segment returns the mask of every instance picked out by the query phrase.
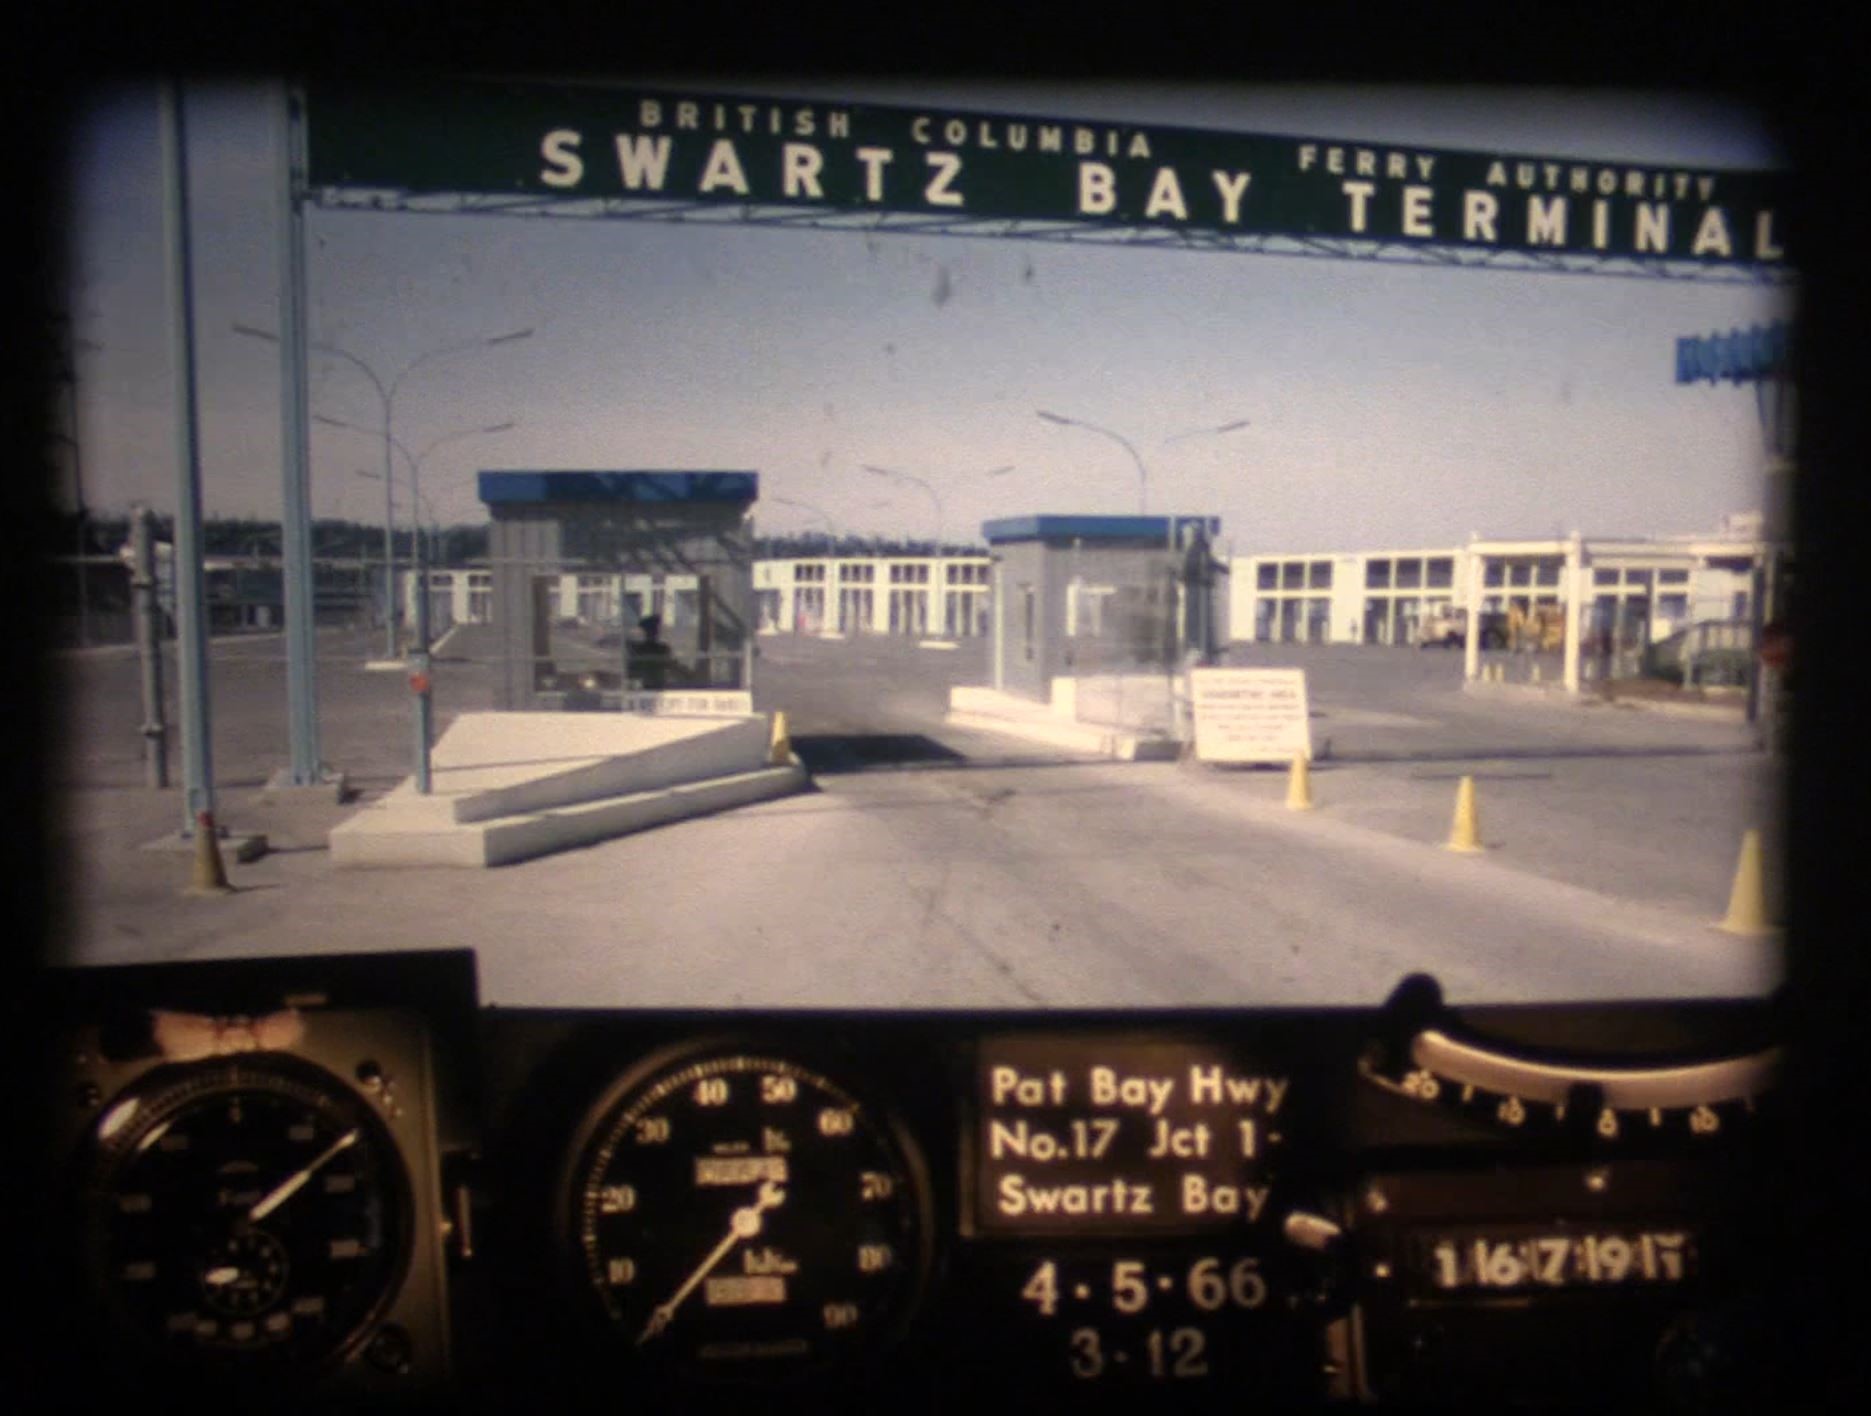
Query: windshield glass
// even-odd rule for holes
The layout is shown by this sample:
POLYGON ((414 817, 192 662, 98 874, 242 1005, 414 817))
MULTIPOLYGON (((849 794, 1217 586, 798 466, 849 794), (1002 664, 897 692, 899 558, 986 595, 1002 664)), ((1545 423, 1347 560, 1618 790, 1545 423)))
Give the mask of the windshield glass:
POLYGON ((72 964, 472 946, 486 1002, 504 1006, 1121 1006, 1376 1003, 1409 971, 1432 971, 1456 1002, 1745 995, 1775 987, 1791 555, 1783 515, 1791 398, 1780 372, 1793 313, 1771 142, 1755 116, 1689 98, 1478 91, 838 85, 683 78, 619 84, 310 92, 292 130, 275 86, 100 89, 73 133, 57 667, 64 733, 51 774, 67 876, 58 957, 72 964), (306 158, 296 278, 283 172, 295 144, 306 158))

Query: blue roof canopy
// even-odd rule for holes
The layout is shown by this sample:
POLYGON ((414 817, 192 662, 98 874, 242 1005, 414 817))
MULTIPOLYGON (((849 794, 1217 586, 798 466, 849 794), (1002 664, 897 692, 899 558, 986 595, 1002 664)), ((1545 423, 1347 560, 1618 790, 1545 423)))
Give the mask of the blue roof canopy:
POLYGON ((1211 536, 1219 534, 1220 518, 1195 515, 1159 516, 1034 515, 983 522, 983 535, 990 545, 1024 541, 1078 540, 1083 541, 1154 541, 1160 544, 1169 538, 1172 519, 1178 531, 1199 525, 1211 536))
POLYGON ((483 471, 478 474, 479 499, 490 506, 580 503, 655 504, 710 504, 751 505, 758 496, 758 474, 748 471, 511 471, 483 471))

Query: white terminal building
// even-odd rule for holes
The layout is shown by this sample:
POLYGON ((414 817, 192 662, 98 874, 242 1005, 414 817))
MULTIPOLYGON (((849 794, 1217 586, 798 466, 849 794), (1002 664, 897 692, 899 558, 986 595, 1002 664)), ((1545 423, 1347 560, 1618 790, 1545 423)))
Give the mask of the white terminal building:
POLYGON ((852 636, 868 634, 970 638, 987 634, 989 622, 990 557, 982 555, 918 556, 801 557, 755 561, 753 580, 760 632, 852 636))
MULTIPOLYGON (((797 557, 755 561, 753 579, 759 632, 835 636, 880 635, 978 637, 989 632, 989 556, 982 555, 797 557)), ((546 612, 554 619, 596 625, 633 624, 643 614, 661 615, 666 630, 679 631, 686 618, 698 613, 696 576, 567 573, 551 577, 544 589, 546 612)), ((493 610, 492 576, 489 570, 470 568, 429 571, 431 625, 436 633, 455 623, 490 623, 493 610)), ((404 614, 413 617, 416 605, 415 576, 406 567, 398 574, 404 614)))
POLYGON ((1654 643, 1700 623, 1752 623, 1758 573, 1773 550, 1763 537, 1760 512, 1731 515, 1712 533, 1639 539, 1586 537, 1474 541, 1458 547, 1258 554, 1233 560, 1229 585, 1231 638, 1240 642, 1415 645, 1427 621, 1478 606, 1482 615, 1569 611, 1577 600, 1582 636, 1630 647, 1654 643))
MULTIPOLYGON (((1760 512, 1731 514, 1711 533, 1645 538, 1474 539, 1464 546, 1272 553, 1235 557, 1220 590, 1227 597, 1226 638, 1235 642, 1416 646, 1431 620, 1480 605, 1483 640, 1516 611, 1571 623, 1573 601, 1579 602, 1577 630, 1584 647, 1638 650, 1699 626, 1723 626, 1745 638, 1771 605, 1755 606, 1775 546, 1764 537, 1760 512)), ((993 556, 977 555, 797 556, 754 561, 753 586, 759 633, 850 637, 864 635, 983 637, 990 632, 993 556)), ((673 631, 693 612, 698 588, 679 573, 652 577, 568 572, 551 578, 544 601, 554 619, 629 627, 639 615, 657 613, 673 631)), ((430 571, 431 621, 437 635, 453 623, 487 623, 492 613, 491 573, 483 568, 430 571)), ((399 574, 405 612, 415 609, 413 575, 399 574)))

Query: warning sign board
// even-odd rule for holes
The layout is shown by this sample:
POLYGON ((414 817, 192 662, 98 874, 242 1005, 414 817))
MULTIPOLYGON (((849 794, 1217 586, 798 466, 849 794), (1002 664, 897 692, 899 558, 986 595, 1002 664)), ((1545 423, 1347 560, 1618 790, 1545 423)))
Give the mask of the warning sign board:
POLYGON ((1199 761, 1286 764, 1298 756, 1311 757, 1310 729, 1305 673, 1299 669, 1265 669, 1199 668, 1190 671, 1195 752, 1199 761))

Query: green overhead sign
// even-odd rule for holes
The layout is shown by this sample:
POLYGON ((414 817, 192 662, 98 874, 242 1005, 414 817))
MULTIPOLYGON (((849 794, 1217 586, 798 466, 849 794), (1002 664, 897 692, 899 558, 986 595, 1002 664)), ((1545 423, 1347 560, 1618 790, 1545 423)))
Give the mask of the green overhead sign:
POLYGON ((307 97, 310 186, 547 199, 636 199, 1157 228, 1183 233, 1398 242, 1492 250, 1784 267, 1784 178, 1769 172, 1429 148, 1413 144, 1242 134, 1153 125, 823 101, 776 100, 573 84, 452 81, 383 88, 313 86, 307 97))

